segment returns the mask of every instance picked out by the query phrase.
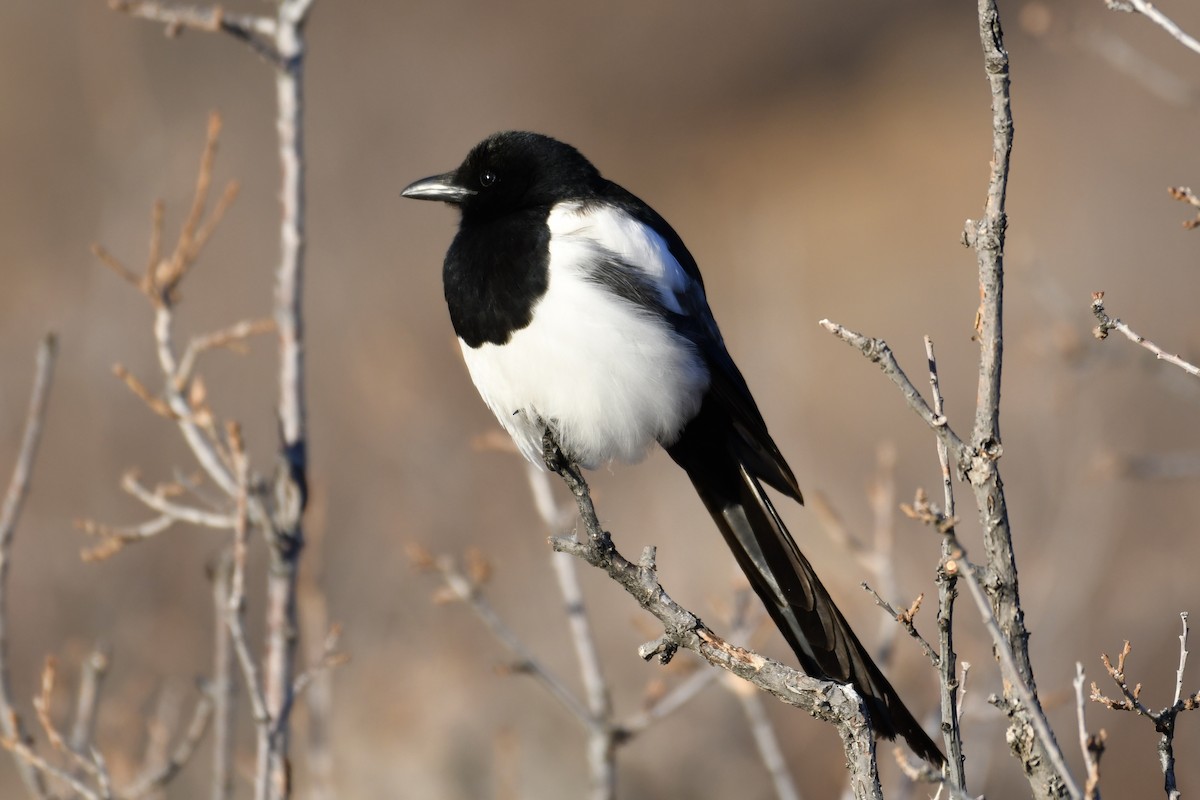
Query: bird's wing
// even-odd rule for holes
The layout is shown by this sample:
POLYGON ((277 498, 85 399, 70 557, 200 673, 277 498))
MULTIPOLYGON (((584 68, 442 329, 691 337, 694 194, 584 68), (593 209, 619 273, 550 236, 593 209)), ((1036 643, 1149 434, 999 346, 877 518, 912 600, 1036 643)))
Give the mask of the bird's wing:
POLYGON ((798 502, 803 503, 802 495, 792 471, 768 432, 765 422, 742 374, 729 354, 707 301, 702 276, 694 259, 681 238, 667 222, 647 204, 618 185, 609 183, 606 196, 616 207, 643 226, 665 251, 659 259, 667 265, 659 270, 661 288, 671 293, 675 308, 668 318, 677 330, 697 347, 710 371, 711 381, 710 390, 732 418, 739 440, 741 456, 751 474, 798 502))

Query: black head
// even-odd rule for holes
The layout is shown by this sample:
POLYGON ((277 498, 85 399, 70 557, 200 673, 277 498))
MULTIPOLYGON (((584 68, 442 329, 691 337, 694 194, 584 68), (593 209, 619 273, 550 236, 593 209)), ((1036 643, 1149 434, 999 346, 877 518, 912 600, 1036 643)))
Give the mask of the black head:
POLYGON ((437 200, 460 206, 464 216, 489 216, 529 208, 549 206, 567 199, 585 199, 593 195, 601 181, 599 173, 586 158, 571 146, 547 136, 528 132, 501 132, 493 135, 476 145, 456 170, 414 182, 403 190, 402 196, 416 199, 437 200))

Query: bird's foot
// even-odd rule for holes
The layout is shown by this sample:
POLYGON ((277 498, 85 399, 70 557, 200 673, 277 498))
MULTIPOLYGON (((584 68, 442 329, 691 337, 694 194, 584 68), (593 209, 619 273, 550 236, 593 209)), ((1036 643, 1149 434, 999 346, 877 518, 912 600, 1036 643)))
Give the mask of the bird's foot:
POLYGON ((551 428, 547 426, 544 430, 542 441, 542 450, 543 460, 548 470, 557 474, 561 474, 564 468, 568 466, 570 462, 563 453, 551 428))

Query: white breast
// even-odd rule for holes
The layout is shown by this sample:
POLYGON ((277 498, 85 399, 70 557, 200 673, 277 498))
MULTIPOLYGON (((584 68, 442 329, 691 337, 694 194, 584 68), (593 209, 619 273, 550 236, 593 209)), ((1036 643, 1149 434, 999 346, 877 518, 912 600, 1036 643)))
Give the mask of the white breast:
POLYGON ((529 461, 542 464, 542 436, 546 424, 552 425, 567 453, 584 466, 595 467, 611 460, 637 461, 656 440, 669 445, 698 410, 710 376, 694 346, 657 316, 618 297, 586 276, 585 266, 599 255, 614 255, 642 270, 660 290, 665 307, 679 310, 675 296, 689 279, 656 233, 614 208, 588 209, 563 204, 551 212, 550 273, 548 290, 534 310, 533 321, 503 345, 486 344, 474 349, 460 342, 469 371, 480 394, 529 461))

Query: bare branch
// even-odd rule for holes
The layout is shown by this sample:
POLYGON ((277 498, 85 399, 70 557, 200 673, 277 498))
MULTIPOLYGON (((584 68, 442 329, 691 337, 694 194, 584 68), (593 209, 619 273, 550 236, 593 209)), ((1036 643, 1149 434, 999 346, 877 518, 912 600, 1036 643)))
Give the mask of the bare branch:
POLYGON ((664 718, 683 706, 720 677, 724 673, 713 669, 700 669, 693 672, 657 698, 649 705, 616 726, 617 731, 626 739, 645 730, 653 723, 664 718))
POLYGON ((95 723, 100 697, 100 690, 108 669, 109 657, 105 649, 96 646, 88 655, 82 664, 79 686, 76 697, 75 716, 68 739, 68 745, 74 752, 88 752, 92 747, 95 723))
POLYGON ((560 537, 551 539, 552 546, 603 570, 663 624, 664 636, 639 647, 639 655, 645 660, 655 659, 667 664, 680 648, 691 650, 709 663, 739 676, 783 701, 837 727, 849 765, 852 792, 856 798, 881 797, 873 734, 864 712, 861 697, 849 686, 811 678, 781 663, 733 645, 720 638, 696 616, 669 597, 657 579, 654 547, 647 547, 636 565, 626 559, 616 548, 609 534, 600 526, 587 484, 577 467, 566 461, 548 429, 543 440, 548 465, 562 478, 574 496, 587 533, 585 541, 560 537))
POLYGON ((232 568, 226 618, 234 648, 246 683, 255 722, 260 733, 269 727, 270 718, 259 679, 256 663, 250 651, 244 627, 245 603, 245 570, 248 546, 249 510, 249 467, 238 426, 230 422, 230 437, 238 487, 232 556, 232 568))
POLYGON ((1200 708, 1200 691, 1186 696, 1182 694, 1183 673, 1187 658, 1188 614, 1184 611, 1180 615, 1183 628, 1180 637, 1180 661, 1176 676, 1176 690, 1173 704, 1158 711, 1151 710, 1140 699, 1142 683, 1129 687, 1125 671, 1125 663, 1131 651, 1130 641, 1125 642, 1114 667, 1106 653, 1101 655, 1101 659, 1109 675, 1117 685, 1125 699, 1114 700, 1102 694, 1094 682, 1091 685, 1091 699, 1114 710, 1134 712, 1151 720, 1159 734, 1158 749, 1160 764, 1164 777, 1164 785, 1168 798, 1175 800, 1181 796, 1176 783, 1174 745, 1177 717, 1181 712, 1200 708))
POLYGON ((213 704, 213 718, 214 734, 211 791, 211 800, 229 800, 233 794, 235 732, 237 699, 234 675, 238 662, 232 639, 232 630, 228 622, 233 568, 233 556, 231 550, 226 550, 214 568, 212 578, 212 596, 214 615, 213 677, 210 686, 210 694, 213 704))
POLYGON ((410 546, 409 551, 410 562, 419 569, 436 569, 441 575, 452 598, 466 603, 495 638, 517 658, 513 668, 515 672, 529 675, 545 687, 554 698, 578 721, 587 727, 591 719, 590 712, 571 690, 538 659, 495 611, 481 591, 478 580, 473 580, 457 567, 453 559, 447 556, 433 557, 418 546, 410 546))
POLYGON ((236 523, 234 516, 226 514, 220 514, 174 503, 166 499, 160 491, 153 492, 141 485, 136 472, 127 472, 121 482, 122 488, 150 508, 177 521, 184 522, 200 527, 206 527, 224 531, 233 529, 236 523))
POLYGON ((162 764, 140 776, 127 788, 120 792, 121 800, 136 800, 161 789, 174 778, 183 767, 190 761, 207 730, 213 711, 213 699, 210 691, 205 689, 195 704, 191 719, 182 737, 174 749, 162 764))
POLYGON ((961 554, 958 559, 960 567, 959 571, 979 609, 985 625, 992 637, 994 646, 1006 674, 1006 684, 1011 685, 1027 710, 1030 720, 1058 775, 1063 781, 1070 796, 1074 798, 1081 798, 1082 794, 1075 782, 1058 747, 1052 731, 1032 688, 1024 682, 1015 658, 1003 633, 993 614, 983 589, 975 575, 975 567, 961 554))
MULTIPOLYGON (((951 793, 966 793, 964 754, 961 729, 961 707, 957 691, 960 686, 956 672, 957 654, 954 647, 953 632, 953 618, 955 602, 957 598, 957 575, 947 571, 945 567, 953 552, 951 537, 942 536, 941 557, 936 579, 938 590, 938 651, 936 664, 939 671, 940 705, 948 767, 946 774, 951 793)), ((955 497, 947 444, 938 437, 937 451, 942 480, 945 518, 955 520, 955 497)), ((924 336, 934 413, 944 419, 944 399, 942 394, 934 346, 930 336, 924 336)), ((964 682, 968 665, 964 662, 963 672, 964 682)))
POLYGON ((1131 13, 1136 12, 1146 17, 1161 28, 1187 48, 1200 55, 1200 41, 1185 32, 1175 23, 1147 0, 1105 0, 1107 7, 1111 10, 1131 13))
POLYGON ((276 20, 266 16, 228 14, 218 5, 207 8, 167 4, 151 0, 109 0, 109 8, 137 17, 165 24, 167 36, 173 38, 178 36, 186 29, 208 32, 222 32, 247 44, 257 54, 272 63, 279 63, 279 57, 268 41, 276 36, 276 20))
POLYGON ((33 703, 38 720, 52 748, 64 756, 75 765, 75 769, 87 774, 98 784, 100 797, 107 798, 112 795, 108 788, 108 778, 106 768, 102 761, 97 758, 97 751, 89 746, 87 751, 77 751, 71 748, 51 717, 51 703, 57 676, 57 660, 52 656, 48 656, 45 662, 41 678, 40 692, 34 699, 33 703))
POLYGON ((1185 667, 1189 653, 1188 648, 1188 623, 1189 615, 1187 611, 1180 612, 1182 627, 1182 631, 1179 637, 1180 643, 1180 655, 1178 667, 1173 705, 1179 705, 1182 701, 1181 693, 1183 688, 1185 667))
MULTIPOLYGON (((296 596, 298 565, 304 542, 302 522, 308 491, 307 421, 304 370, 303 279, 305 247, 305 170, 302 113, 305 42, 303 32, 313 0, 280 0, 272 45, 277 58, 275 77, 277 110, 276 125, 282 171, 280 245, 280 259, 276 274, 274 314, 279 336, 278 411, 283 469, 278 471, 268 544, 271 561, 267 581, 267 635, 263 689, 268 709, 276 718, 291 702, 296 656, 297 607, 296 596)), ((270 797, 274 800, 288 795, 288 771, 289 731, 285 727, 271 737, 269 759, 270 797)))
POLYGON ((968 454, 967 445, 950 427, 945 417, 935 413, 903 371, 886 341, 866 336, 827 319, 822 319, 819 324, 842 341, 857 349, 870 361, 876 364, 901 391, 907 403, 930 427, 963 467, 963 460, 968 454))
POLYGON ((87 534, 100 537, 100 543, 82 550, 79 557, 85 562, 102 561, 117 554, 128 544, 150 538, 163 532, 176 524, 177 518, 164 514, 137 525, 127 526, 109 526, 89 519, 75 520, 75 526, 87 534))
POLYGON ((980 568, 969 560, 964 549, 955 537, 954 526, 937 507, 928 502, 923 490, 918 490, 915 501, 910 508, 912 516, 930 525, 947 537, 952 539, 951 556, 942 566, 948 574, 960 577, 966 584, 980 612, 982 620, 993 641, 993 650, 1000 663, 1005 680, 1005 693, 1014 692, 1022 705, 1041 747, 1072 798, 1082 798, 1082 794, 1074 782, 1033 688, 1025 680, 1009 642, 1001 628, 979 578, 980 568))
POLYGON ((1154 353, 1157 358, 1177 366, 1193 376, 1200 377, 1200 368, 1184 360, 1177 355, 1168 353, 1153 342, 1136 333, 1126 324, 1119 319, 1110 317, 1107 313, 1103 304, 1104 291, 1097 291, 1092 294, 1092 310, 1100 324, 1093 332, 1096 338, 1103 340, 1107 338, 1109 332, 1115 330, 1121 333, 1131 341, 1154 353))
MULTIPOLYGON (((37 352, 35 372, 21 444, 0 512, 0 731, 6 739, 23 746, 28 736, 15 709, 11 685, 8 640, 8 578, 11 547, 25 498, 28 494, 46 412, 57 352, 57 338, 51 333, 43 339, 37 352)), ((46 789, 41 770, 27 756, 17 759, 17 768, 26 787, 34 797, 45 797, 46 789)), ((15 754, 20 754, 18 749, 8 748, 15 754)))
POLYGON ((246 352, 243 342, 251 336, 273 332, 276 328, 274 320, 270 319, 244 320, 221 330, 192 338, 178 364, 176 373, 173 378, 176 387, 181 393, 191 379, 198 357, 211 349, 226 348, 235 352, 246 352))
MULTIPOLYGON (((208 423, 183 394, 175 382, 179 369, 172 338, 173 315, 171 309, 180 282, 199 254, 196 238, 208 192, 220 125, 219 117, 214 113, 209 120, 208 132, 194 190, 192 210, 171 256, 164 260, 156 260, 161 250, 162 203, 156 203, 152 221, 150 260, 146 277, 139 279, 102 248, 96 245, 92 250, 102 262, 146 295, 154 308, 154 335, 159 365, 165 379, 164 397, 157 397, 123 368, 117 367, 117 375, 157 413, 175 421, 193 453, 210 478, 230 497, 237 495, 237 487, 227 463, 228 459, 206 427, 208 423)), ((208 225, 205 241, 212 231, 208 225)))
MULTIPOLYGON (((85 800, 105 800, 102 795, 85 784, 67 771, 48 762, 23 741, 5 737, 0 740, 0 746, 12 753, 18 764, 22 764, 35 771, 44 784, 44 777, 52 777, 70 786, 73 791, 85 800)), ((43 790, 37 797, 49 797, 43 790)))
POLYGON ((123 381, 133 394, 143 401, 152 412, 168 420, 175 421, 180 420, 180 415, 171 409, 169 405, 159 397, 155 396, 141 381, 120 363, 113 365, 113 374, 119 379, 123 381))
POLYGON ((939 657, 930 644, 916 629, 914 619, 924 598, 923 594, 919 595, 906 610, 898 610, 867 583, 863 582, 860 587, 871 594, 876 604, 890 615, 918 644, 926 656, 934 667, 939 666, 939 657))
MULTIPOLYGON (((610 800, 616 797, 616 750, 618 739, 612 720, 613 709, 608 685, 604 676, 573 559, 561 552, 552 552, 551 560, 567 614, 568 627, 579 664, 589 714, 587 750, 593 800, 610 800)), ((560 533, 563 519, 569 516, 555 501, 547 473, 527 463, 527 474, 538 511, 551 536, 560 533)))
POLYGON ((1099 782, 1100 778, 1099 761, 1105 750, 1106 733, 1103 729, 1096 735, 1088 734, 1085 717, 1085 703, 1083 691, 1085 676, 1081 662, 1076 662, 1076 676, 1073 682, 1076 698, 1076 707, 1080 746, 1087 772, 1087 777, 1084 793, 1085 800, 1100 800, 1099 782))
MULTIPOLYGON (((92 243, 91 252, 100 262, 120 278, 139 291, 145 293, 147 290, 142 278, 133 273, 118 259, 97 243, 92 243)), ((157 238, 152 245, 152 251, 157 245, 157 238)), ((161 204, 156 204, 156 210, 161 209, 161 204)))
POLYGON ((903 393, 908 404, 934 429, 959 471, 972 485, 983 533, 987 574, 984 583, 994 616, 1006 645, 996 651, 1010 653, 1019 679, 1005 686, 1005 700, 1011 716, 1009 741, 1022 762, 1036 798, 1079 797, 1068 773, 1056 774, 1063 761, 1040 712, 1020 602, 1016 564, 1005 496, 996 463, 1003 453, 999 428, 999 408, 1003 346, 1003 253, 1006 224, 1005 202, 1013 133, 1008 63, 998 11, 994 0, 978 0, 979 30, 992 104, 992 149, 988 187, 982 220, 966 222, 963 243, 975 247, 981 300, 975 327, 980 350, 976 412, 970 446, 965 445, 932 410, 901 371, 886 343, 856 334, 825 320, 823 326, 860 350, 883 369, 903 393), (1014 695, 1017 685, 1024 687, 1033 707, 1021 708, 1014 695))

